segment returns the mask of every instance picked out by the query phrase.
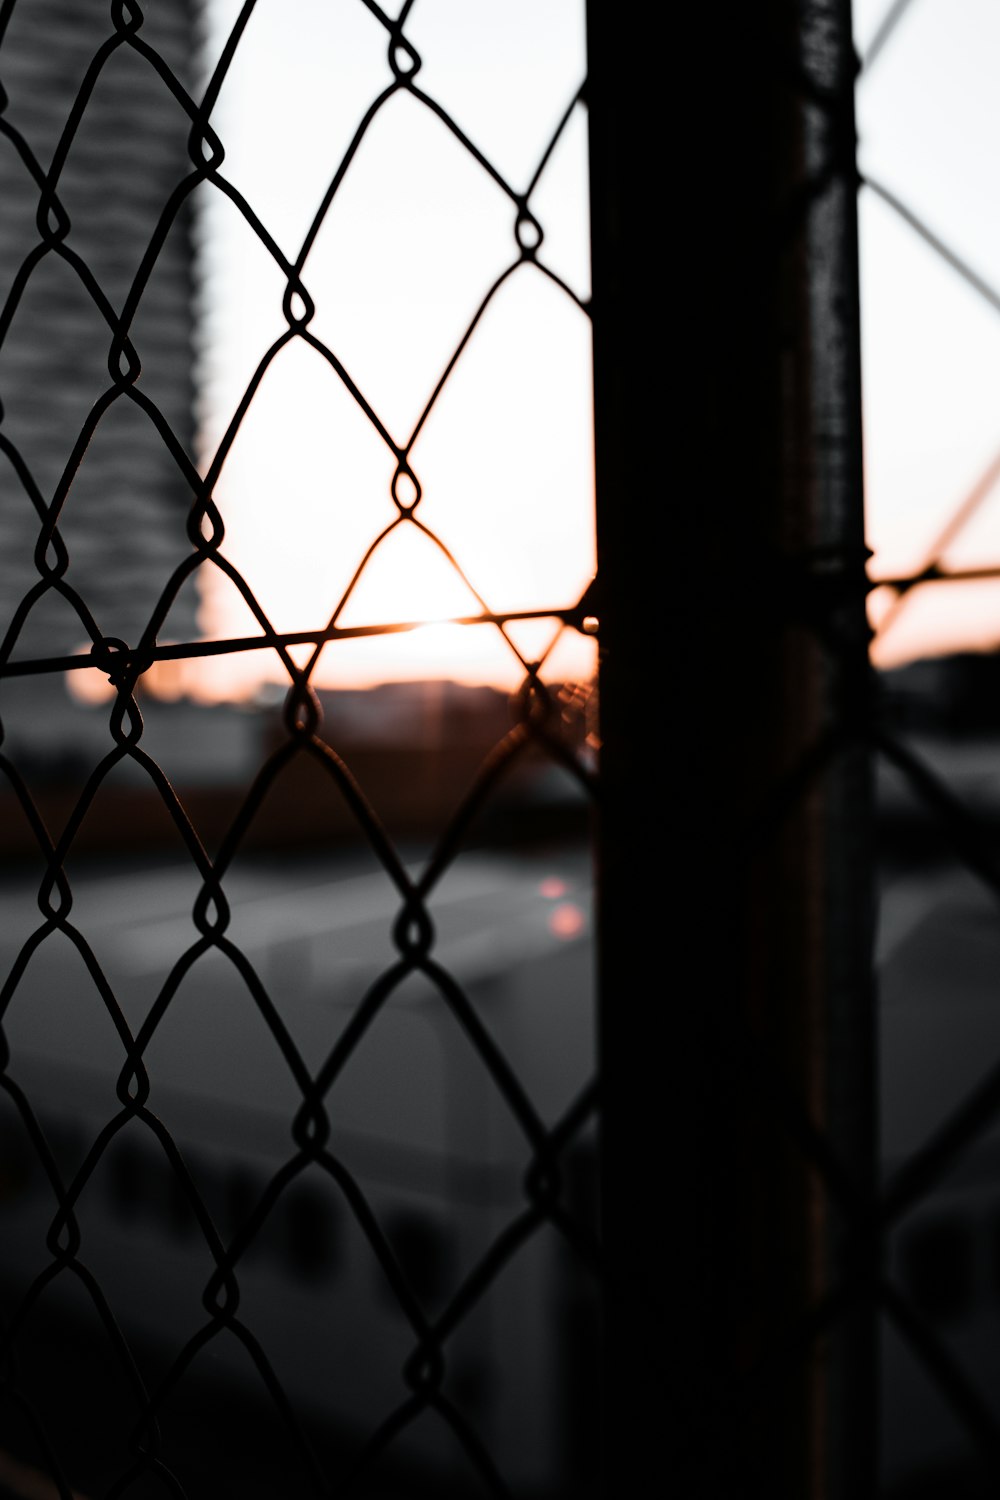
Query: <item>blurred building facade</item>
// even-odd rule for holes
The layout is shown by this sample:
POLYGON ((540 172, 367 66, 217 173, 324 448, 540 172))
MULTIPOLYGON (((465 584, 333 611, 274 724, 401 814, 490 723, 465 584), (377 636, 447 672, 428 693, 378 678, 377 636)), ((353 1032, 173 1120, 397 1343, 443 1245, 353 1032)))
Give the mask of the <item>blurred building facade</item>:
MULTIPOLYGON (((30 484, 47 507, 59 491, 88 414, 112 383, 107 369, 114 332, 79 271, 87 266, 117 317, 121 312, 164 205, 190 169, 187 115, 147 59, 125 41, 111 48, 95 80, 91 74, 96 55, 117 37, 107 0, 19 0, 0 32, 0 77, 8 100, 4 118, 17 137, 0 134, 0 279, 20 297, 0 318, 0 442, 0 639, 25 593, 39 580, 34 553, 41 525, 30 484), (70 220, 63 251, 44 246, 38 225, 40 186, 16 138, 24 142, 44 175, 64 156, 57 184, 58 200, 70 220), (65 153, 61 142, 76 101, 85 101, 78 125, 65 153)), ((184 524, 191 498, 189 486, 155 426, 135 402, 120 396, 105 412, 68 490, 58 524, 71 558, 65 580, 84 598, 102 634, 137 641, 172 570, 189 550, 184 524)), ((161 247, 129 334, 143 366, 137 388, 153 401, 188 454, 194 449, 192 249, 188 200, 161 247)), ((71 608, 50 591, 34 606, 13 650, 15 659, 65 654, 90 644, 71 608)), ((191 0, 169 0, 144 19, 139 34, 189 90, 193 82, 194 36, 191 0)), ((170 634, 187 639, 195 628, 196 594, 190 586, 171 613, 170 634)), ((49 712, 57 709, 58 680, 49 686, 49 712)))

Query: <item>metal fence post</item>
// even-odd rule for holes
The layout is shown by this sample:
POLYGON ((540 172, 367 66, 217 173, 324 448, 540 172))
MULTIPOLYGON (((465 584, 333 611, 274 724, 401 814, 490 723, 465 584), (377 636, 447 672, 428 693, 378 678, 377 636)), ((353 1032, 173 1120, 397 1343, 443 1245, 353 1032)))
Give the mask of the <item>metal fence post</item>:
POLYGON ((874 1482, 876 1399, 871 1223, 875 1162, 874 1020, 870 987, 872 891, 869 767, 863 729, 868 675, 864 590, 852 49, 848 0, 688 7, 655 42, 611 7, 589 0, 589 32, 603 796, 599 837, 601 1036, 605 1085, 603 1197, 609 1271, 605 1453, 609 1496, 634 1472, 659 1473, 677 1495, 828 1499, 871 1494, 874 1482))

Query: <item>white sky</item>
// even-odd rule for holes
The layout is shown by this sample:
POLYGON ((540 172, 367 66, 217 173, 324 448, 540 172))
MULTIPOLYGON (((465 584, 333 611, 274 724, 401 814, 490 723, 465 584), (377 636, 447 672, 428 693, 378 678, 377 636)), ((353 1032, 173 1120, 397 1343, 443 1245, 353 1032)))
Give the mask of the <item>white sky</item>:
MULTIPOLYGON (((562 607, 575 603, 594 570, 590 329, 585 314, 534 268, 524 266, 508 281, 483 319, 415 446, 411 459, 425 495, 416 514, 445 540, 491 609, 562 607)), ((379 114, 352 164, 308 259, 303 277, 318 308, 311 329, 335 351, 398 443, 404 441, 491 281, 515 259, 514 206, 436 118, 411 98, 399 94, 379 114)), ((224 553, 240 568, 279 631, 325 625, 367 547, 396 514, 388 491, 396 461, 324 358, 298 340, 279 355, 251 408, 215 492, 227 526, 224 553)), ((259 0, 212 118, 228 152, 222 171, 243 192, 286 253, 293 257, 365 108, 391 80, 385 31, 358 0, 259 0)), ((418 0, 405 30, 425 61, 418 78, 518 190, 526 188, 549 139, 586 72, 581 0, 418 0)), ((286 326, 280 307, 285 279, 232 206, 215 190, 202 189, 200 240, 203 273, 203 462, 207 464, 259 358, 286 326)), ((436 628, 411 635, 327 646, 315 681, 333 684, 441 674, 514 685, 523 675, 494 627, 436 628)), ((408 525, 379 547, 340 620, 344 625, 476 613, 480 608, 437 550, 408 525)), ((583 297, 589 293, 586 115, 579 105, 531 200, 546 236, 540 257, 583 297)), ((253 634, 259 629, 232 587, 213 569, 204 569, 202 624, 210 635, 253 634)), ((202 692, 240 692, 263 671, 280 680, 281 666, 265 651, 199 668, 202 692)), ((551 678, 591 672, 594 644, 567 631, 551 661, 551 678)), ((240 9, 240 0, 210 0, 207 51, 213 62, 240 9)), ((552 623, 518 627, 525 652, 537 657, 554 634, 552 623)))
MULTIPOLYGON (((1000 315, 963 281, 875 194, 863 188, 860 201, 866 489, 869 543, 875 550, 872 575, 890 576, 923 565, 937 533, 1000 450, 1000 315)), ((996 63, 1000 55, 1000 7, 992 0, 914 0, 867 78, 863 74, 857 97, 861 171, 892 191, 985 281, 1000 287, 1000 208, 995 165, 1000 153, 1000 98, 996 86, 996 63)), ((915 591, 875 652, 886 663, 927 652, 1000 644, 1000 583, 929 587, 915 591)), ((948 549, 945 560, 953 567, 1000 563, 1000 490, 998 485, 967 530, 948 549)), ((855 0, 856 35, 861 55, 889 7, 888 0, 855 0)), ((873 600, 875 618, 884 595, 873 600)))

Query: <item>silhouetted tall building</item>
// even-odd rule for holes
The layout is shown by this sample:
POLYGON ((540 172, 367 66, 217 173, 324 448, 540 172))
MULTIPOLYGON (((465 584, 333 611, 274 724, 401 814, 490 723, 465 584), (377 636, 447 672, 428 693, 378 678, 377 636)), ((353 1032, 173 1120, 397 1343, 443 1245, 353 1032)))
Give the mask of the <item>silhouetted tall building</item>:
MULTIPOLYGON (((117 316, 120 312, 165 202, 191 168, 186 145, 191 122, 150 63, 123 39, 107 56, 66 152, 56 191, 70 224, 62 252, 44 247, 37 222, 40 188, 14 142, 0 134, 0 283, 6 298, 21 266, 32 266, 0 346, 0 438, 13 445, 48 505, 56 492, 88 414, 111 385, 107 367, 113 332, 81 277, 75 257, 90 271, 117 316)), ((121 396, 105 413, 68 491, 59 525, 71 556, 67 578, 89 605, 103 634, 136 642, 172 569, 190 550, 184 528, 191 492, 154 425, 132 400, 121 396)), ((0 39, 0 80, 9 100, 4 117, 25 141, 45 174, 63 148, 64 131, 98 51, 117 37, 110 0, 19 0, 0 39)), ((189 455, 193 450, 191 207, 186 203, 160 250, 130 333, 143 367, 138 389, 155 402, 189 455)), ((0 453, 0 638, 18 602, 39 578, 33 557, 41 523, 10 454, 0 453)), ((194 38, 191 0, 161 0, 144 20, 137 35, 156 50, 189 91, 192 85, 194 38)), ((14 655, 61 654, 87 645, 86 634, 63 602, 48 596, 33 613, 14 655)), ((189 586, 170 620, 172 636, 194 633, 196 594, 189 586)))

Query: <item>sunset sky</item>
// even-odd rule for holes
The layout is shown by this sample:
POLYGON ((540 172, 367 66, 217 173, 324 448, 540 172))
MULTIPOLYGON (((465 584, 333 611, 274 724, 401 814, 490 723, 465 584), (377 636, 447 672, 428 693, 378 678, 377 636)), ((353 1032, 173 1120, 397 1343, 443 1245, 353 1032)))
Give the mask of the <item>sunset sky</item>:
MULTIPOLYGON (((573 606, 595 570, 590 330, 584 311, 533 266, 522 265, 493 301, 419 435, 411 460, 424 492, 416 514, 447 545, 488 607, 498 611, 573 606)), ((304 280, 318 308, 310 329, 334 351, 396 441, 404 444, 490 284, 516 260, 515 206, 429 110, 400 93, 376 116, 305 262, 304 280)), ((278 355, 250 409, 215 491, 226 525, 225 555, 241 570, 279 631, 325 626, 369 546, 397 515, 389 491, 396 462, 382 437, 322 356, 297 339, 278 355)), ((287 255, 295 257, 328 184, 366 108, 391 81, 385 30, 358 0, 296 0, 294 27, 288 5, 258 0, 212 119, 228 151, 223 171, 247 198, 287 255)), ((527 188, 549 140, 586 74, 581 0, 513 0, 470 7, 465 0, 419 0, 406 31, 423 58, 419 80, 519 192, 527 188)), ((199 205, 201 448, 207 467, 259 359, 287 326, 281 311, 285 278, 228 201, 215 190, 203 189, 199 205)), ((313 680, 329 685, 437 675, 515 685, 524 675, 496 627, 435 627, 410 634, 328 645, 313 680)), ((380 543, 338 620, 343 626, 475 614, 481 605, 434 544, 406 523, 380 543)), ((586 114, 578 104, 530 201, 546 235, 539 257, 584 299, 589 293, 586 114)), ((210 694, 247 692, 262 674, 279 681, 283 671, 271 652, 258 652, 185 670, 185 685, 210 694)), ((203 569, 201 625, 212 636, 249 635, 260 630, 233 587, 214 569, 203 569)), ((595 643, 566 631, 549 663, 552 677, 591 675, 595 643)), ((204 51, 212 63, 240 10, 240 0, 212 0, 204 51)), ((525 655, 537 659, 554 636, 552 621, 510 627, 525 655)))

